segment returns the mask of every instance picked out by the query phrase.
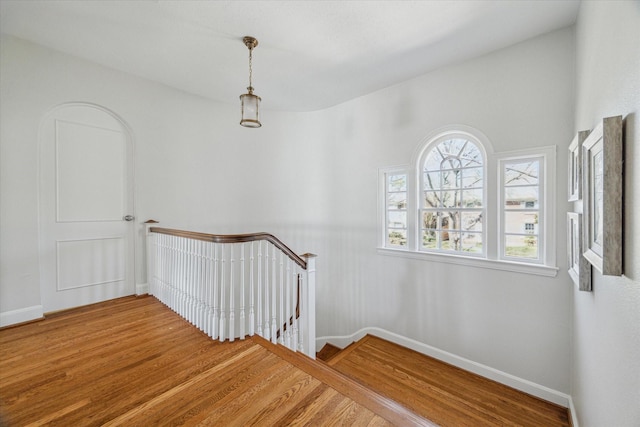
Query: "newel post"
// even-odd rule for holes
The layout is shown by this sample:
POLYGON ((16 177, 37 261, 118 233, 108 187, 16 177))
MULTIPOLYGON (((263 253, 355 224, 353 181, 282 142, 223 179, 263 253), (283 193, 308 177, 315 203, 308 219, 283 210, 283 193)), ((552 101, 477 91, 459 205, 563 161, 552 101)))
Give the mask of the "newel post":
POLYGON ((303 337, 300 350, 312 359, 316 359, 316 306, 315 302, 316 270, 315 263, 317 255, 308 253, 300 256, 305 259, 307 264, 306 274, 306 279, 304 285, 301 290, 302 295, 301 302, 301 306, 303 325, 303 337))
POLYGON ((146 268, 147 293, 153 296, 155 290, 153 280, 154 275, 155 259, 155 255, 153 251, 153 238, 151 231, 150 232, 151 227, 155 226, 160 222, 150 219, 144 223, 145 225, 146 254, 146 268))

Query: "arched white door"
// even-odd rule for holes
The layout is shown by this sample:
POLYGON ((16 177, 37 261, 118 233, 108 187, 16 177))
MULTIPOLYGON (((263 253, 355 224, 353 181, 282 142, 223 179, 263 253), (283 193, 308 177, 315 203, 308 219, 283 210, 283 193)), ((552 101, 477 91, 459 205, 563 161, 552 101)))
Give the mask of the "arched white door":
POLYGON ((58 106, 42 120, 39 136, 39 238, 42 305, 45 313, 107 300, 135 293, 134 265, 133 158, 132 136, 126 125, 111 112, 96 105, 75 103, 58 106))

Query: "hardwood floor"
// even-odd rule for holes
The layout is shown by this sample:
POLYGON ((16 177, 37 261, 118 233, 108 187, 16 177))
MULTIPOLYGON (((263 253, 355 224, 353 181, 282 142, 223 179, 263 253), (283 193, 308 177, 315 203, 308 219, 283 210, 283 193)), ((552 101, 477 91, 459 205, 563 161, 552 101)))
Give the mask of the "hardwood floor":
POLYGON ((526 426, 568 426, 567 410, 370 335, 340 352, 327 349, 323 357, 331 357, 329 364, 315 361, 258 337, 222 343, 212 340, 152 297, 129 297, 51 315, 42 321, 0 330, 0 426, 58 425, 62 426, 249 425, 274 426, 305 425, 434 426, 433 421, 444 426, 518 425, 526 426))
POLYGON ((240 341, 220 343, 210 339, 152 297, 141 298, 129 297, 57 314, 42 321, 0 330, 0 425, 19 426, 52 425, 70 426, 103 425, 149 426, 154 425, 362 425, 378 426, 393 425, 434 425, 385 398, 376 394, 318 362, 269 343, 258 337, 240 341))
POLYGON ((367 336, 332 357, 327 363, 339 371, 390 398, 405 405, 410 409, 442 426, 569 426, 567 409, 531 396, 506 386, 373 336, 367 336))

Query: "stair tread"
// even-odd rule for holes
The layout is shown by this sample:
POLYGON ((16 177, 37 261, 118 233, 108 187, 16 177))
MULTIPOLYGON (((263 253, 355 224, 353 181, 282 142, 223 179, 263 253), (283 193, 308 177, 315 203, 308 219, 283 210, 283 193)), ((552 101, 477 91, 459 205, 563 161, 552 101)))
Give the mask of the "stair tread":
POLYGON ((342 350, 338 347, 329 343, 326 343, 322 348, 316 355, 316 359, 321 360, 325 362, 327 362, 330 360, 337 354, 342 350))
POLYGON ((369 334, 343 350, 328 363, 331 367, 383 395, 398 402, 418 414, 442 426, 475 425, 524 425, 569 426, 567 409, 433 358, 369 334))
POLYGON ((301 353, 292 352, 284 347, 272 343, 259 336, 254 336, 250 339, 263 346, 272 352, 340 393, 388 420, 395 425, 436 426, 433 422, 402 405, 398 401, 385 396, 377 391, 368 387, 344 374, 332 368, 326 363, 314 360, 301 353))

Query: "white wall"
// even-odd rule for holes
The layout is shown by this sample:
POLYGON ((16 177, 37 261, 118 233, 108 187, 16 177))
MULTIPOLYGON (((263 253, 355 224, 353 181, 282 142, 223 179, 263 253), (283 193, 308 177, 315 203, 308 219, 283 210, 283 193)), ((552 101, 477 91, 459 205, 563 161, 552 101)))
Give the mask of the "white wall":
MULTIPOLYGON (((138 219, 156 218, 164 225, 209 232, 266 231, 275 233, 297 251, 318 253, 318 335, 348 335, 365 326, 380 327, 561 392, 569 392, 570 322, 571 284, 564 268, 555 279, 377 255, 377 168, 409 162, 422 137, 437 128, 457 122, 477 128, 489 137, 496 151, 553 145, 565 148, 573 133, 573 30, 558 31, 459 65, 452 66, 323 111, 303 114, 263 112, 264 127, 258 130, 240 128, 235 98, 229 105, 212 102, 9 37, 2 36, 0 86, 1 150, 0 241, 0 313, 40 304, 37 250, 37 126, 44 113, 59 103, 70 101, 94 102, 111 109, 127 121, 135 134, 138 219)), ((557 194, 558 236, 564 236, 567 203, 564 189, 557 194)), ((564 237, 558 240, 558 267, 566 265, 564 237)), ((566 149, 558 149, 558 166, 566 163, 566 149)), ((566 169, 559 167, 558 183, 566 182, 566 169)))
MULTIPOLYGON (((113 70, 18 39, 3 34, 0 47, 0 119, 2 123, 0 130, 0 313, 6 314, 40 305, 37 214, 38 198, 37 180, 38 126, 45 113, 61 103, 75 101, 94 103, 112 110, 127 122, 133 131, 136 157, 136 217, 140 222, 154 217, 165 225, 205 231, 226 232, 254 229, 253 224, 301 221, 313 222, 322 210, 317 190, 306 197, 305 187, 318 184, 325 169, 316 166, 321 146, 315 132, 309 132, 311 115, 264 112, 263 119, 268 125, 259 130, 239 127, 239 107, 236 98, 229 105, 213 102, 113 70)), ((137 260, 137 282, 144 282, 142 243, 138 241, 137 260)))
POLYGON ((640 55, 640 1, 620 2, 582 2, 577 24, 577 86, 575 130, 592 129, 598 121, 605 117, 621 115, 625 118, 624 181, 624 275, 620 277, 602 276, 593 268, 593 293, 574 291, 572 397, 580 426, 640 426, 640 214, 640 55))
POLYGON ((322 285, 318 287, 319 301, 318 334, 348 335, 366 326, 376 326, 565 393, 569 392, 569 380, 571 283, 565 270, 566 172, 566 148, 573 134, 574 70, 573 31, 567 28, 464 63, 445 68, 332 108, 322 113, 323 144, 335 154, 328 183, 333 190, 330 195, 333 221, 326 231, 327 248, 320 253, 322 285), (552 278, 377 255, 377 189, 375 184, 378 168, 409 163, 422 138, 435 129, 455 123, 471 126, 487 135, 496 151, 503 151, 552 145, 558 145, 557 236, 557 265, 562 269, 556 278, 552 278))

